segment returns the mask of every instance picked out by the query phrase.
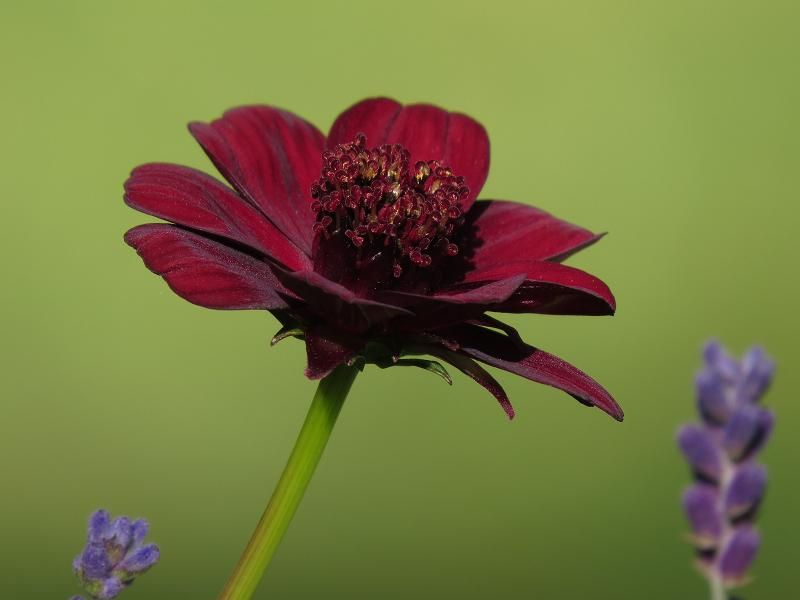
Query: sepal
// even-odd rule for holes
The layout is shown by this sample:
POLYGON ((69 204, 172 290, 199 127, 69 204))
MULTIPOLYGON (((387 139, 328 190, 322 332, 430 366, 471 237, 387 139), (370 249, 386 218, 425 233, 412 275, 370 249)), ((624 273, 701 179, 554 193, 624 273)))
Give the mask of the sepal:
POLYGON ((270 342, 270 346, 274 346, 285 339, 292 337, 299 339, 304 339, 304 330, 295 325, 285 325, 273 336, 270 342))

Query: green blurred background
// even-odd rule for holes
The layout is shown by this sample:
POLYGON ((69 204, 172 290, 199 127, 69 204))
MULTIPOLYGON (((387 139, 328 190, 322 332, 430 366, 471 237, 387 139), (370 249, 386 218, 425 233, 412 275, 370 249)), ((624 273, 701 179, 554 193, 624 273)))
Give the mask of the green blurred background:
POLYGON ((519 317, 511 319, 529 340, 576 363, 611 389, 627 411, 622 425, 560 393, 500 372, 519 414, 510 424, 491 397, 461 375, 451 389, 424 372, 368 369, 357 382, 320 469, 257 598, 660 599, 705 598, 705 584, 693 570, 677 499, 689 476, 673 444, 674 429, 694 415, 692 383, 703 341, 714 335, 740 353, 749 343, 762 342, 780 365, 768 402, 780 415, 776 434, 764 456, 772 479, 761 522, 765 540, 746 599, 790 599, 798 586, 798 386, 797 257, 800 99, 797 2, 628 1, 534 2, 171 2, 104 1, 5 3, 0 8, 2 235, 2 344, 0 348, 1 596, 5 598, 65 598, 78 591, 69 564, 83 543, 86 516, 97 507, 150 518, 163 562, 123 596, 128 599, 214 598, 240 553, 283 465, 315 387, 302 376, 302 344, 267 345, 278 324, 267 314, 202 310, 175 297, 121 241, 126 228, 149 219, 124 207, 120 188, 132 166, 149 161, 171 161, 213 170, 184 128, 189 120, 213 118, 235 104, 264 102, 294 110, 326 130, 339 111, 362 97, 385 93, 406 102, 429 101, 476 116, 491 133, 493 166, 483 197, 523 200, 610 236, 570 262, 604 277, 618 297, 616 318, 519 317))

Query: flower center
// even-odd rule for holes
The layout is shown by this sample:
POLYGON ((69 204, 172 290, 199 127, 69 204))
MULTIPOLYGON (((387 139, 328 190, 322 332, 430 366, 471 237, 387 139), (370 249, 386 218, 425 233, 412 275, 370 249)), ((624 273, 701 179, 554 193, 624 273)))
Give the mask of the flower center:
POLYGON ((393 253, 393 276, 399 278, 409 263, 421 267, 430 267, 435 256, 456 256, 460 248, 449 239, 463 220, 459 202, 470 193, 462 177, 457 176, 445 165, 435 160, 417 162, 412 168, 408 150, 397 144, 367 148, 365 135, 359 133, 354 141, 339 145, 323 153, 322 175, 312 186, 312 209, 318 216, 313 230, 327 238, 343 233, 355 248, 380 252, 387 250, 393 253))

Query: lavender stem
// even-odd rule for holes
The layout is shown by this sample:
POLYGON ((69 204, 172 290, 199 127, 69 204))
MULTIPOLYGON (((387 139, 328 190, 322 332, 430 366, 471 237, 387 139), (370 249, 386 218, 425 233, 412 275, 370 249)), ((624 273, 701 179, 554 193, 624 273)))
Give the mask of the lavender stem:
POLYGON ((711 600, 729 600, 721 577, 717 576, 714 576, 709 579, 711 594, 711 600))

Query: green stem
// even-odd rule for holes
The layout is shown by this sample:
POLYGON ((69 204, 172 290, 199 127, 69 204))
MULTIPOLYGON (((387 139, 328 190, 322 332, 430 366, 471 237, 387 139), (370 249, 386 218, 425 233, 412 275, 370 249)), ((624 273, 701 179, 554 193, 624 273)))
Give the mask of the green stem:
POLYGON ((711 596, 711 600, 728 600, 728 596, 726 592, 721 578, 716 575, 712 575, 709 581, 710 585, 711 596))
POLYGON ((344 401, 358 372, 358 368, 342 365, 320 382, 297 440, 278 484, 240 560, 222 592, 218 600, 250 600, 284 534, 301 500, 324 450, 344 401))

